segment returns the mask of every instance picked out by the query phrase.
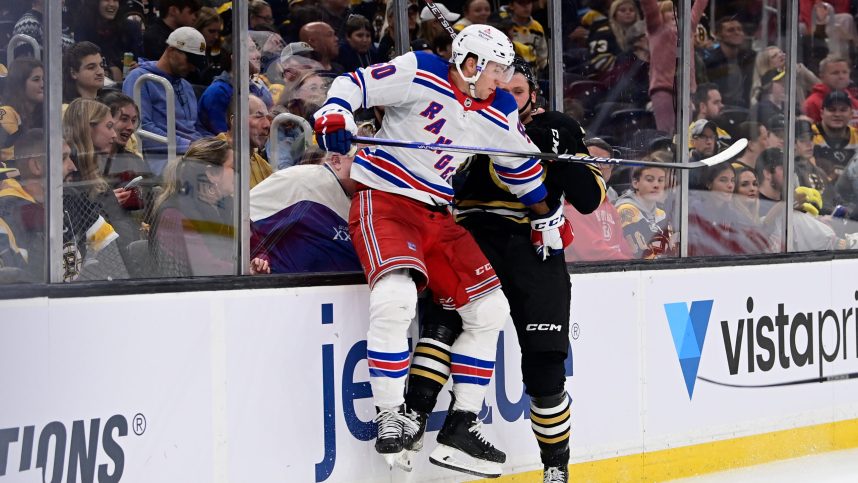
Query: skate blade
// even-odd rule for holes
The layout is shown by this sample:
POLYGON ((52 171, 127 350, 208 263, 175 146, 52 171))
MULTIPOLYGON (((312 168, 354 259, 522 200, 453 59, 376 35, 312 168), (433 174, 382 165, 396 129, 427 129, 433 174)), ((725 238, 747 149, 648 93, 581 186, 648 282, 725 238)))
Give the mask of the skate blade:
POLYGON ((417 451, 405 450, 398 454, 394 464, 398 468, 402 470, 407 472, 411 472, 413 468, 413 463, 415 456, 416 458, 417 451))
POLYGON ((431 453, 429 458, 431 463, 449 469, 485 478, 499 478, 502 474, 502 468, 501 464, 480 459, 471 456, 457 449, 445 445, 439 444, 437 448, 431 453))
POLYGON ((385 460, 390 469, 397 468, 409 472, 413 469, 412 461, 414 452, 403 450, 397 453, 393 453, 381 454, 385 460))

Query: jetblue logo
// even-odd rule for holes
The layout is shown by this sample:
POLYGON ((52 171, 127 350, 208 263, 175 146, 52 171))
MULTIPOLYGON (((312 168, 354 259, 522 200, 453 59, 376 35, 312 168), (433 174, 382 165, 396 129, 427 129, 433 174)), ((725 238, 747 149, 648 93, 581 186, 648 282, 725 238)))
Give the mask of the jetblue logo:
MULTIPOLYGON (((322 370, 321 405, 323 413, 323 449, 318 462, 314 464, 315 482, 324 482, 332 476, 337 460, 337 425, 344 423, 347 432, 339 431, 339 437, 347 435, 360 441, 371 441, 376 437, 377 429, 375 422, 361 420, 358 414, 359 400, 373 398, 366 368, 367 340, 360 340, 351 345, 342 361, 335 360, 335 344, 323 344, 321 348, 322 370), (335 384, 335 374, 341 373, 341 385, 335 384), (340 417, 338 410, 343 412, 340 417)), ((530 418, 530 398, 523 390, 507 393, 505 381, 509 379, 506 374, 505 334, 502 330, 498 336, 495 372, 495 405, 489 406, 484 402, 479 418, 486 424, 492 424, 494 418, 498 416, 504 421, 511 422, 530 418)), ((439 431, 447 414, 446 407, 430 414, 427 426, 427 432, 439 431)), ((321 308, 321 324, 335 324, 334 303, 324 303, 321 308)), ((573 354, 570 345, 564 367, 567 378, 573 376, 573 354)), ((427 442, 435 438, 427 436, 427 442)))
POLYGON ((714 300, 692 301, 690 308, 687 303, 683 302, 663 304, 665 311, 689 397, 692 398, 699 365, 714 300))

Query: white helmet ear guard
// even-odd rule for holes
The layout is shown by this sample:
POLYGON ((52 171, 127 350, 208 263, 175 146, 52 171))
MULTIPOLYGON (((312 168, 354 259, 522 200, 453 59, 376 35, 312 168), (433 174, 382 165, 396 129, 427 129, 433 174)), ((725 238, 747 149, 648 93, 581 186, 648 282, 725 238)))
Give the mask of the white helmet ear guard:
POLYGON ((485 69, 489 62, 494 62, 502 66, 511 66, 515 55, 512 43, 506 35, 492 26, 479 24, 473 24, 466 27, 457 35, 452 44, 452 53, 450 62, 454 64, 459 74, 469 85, 472 97, 474 98, 475 84, 485 69), (476 73, 472 76, 467 77, 462 73, 461 66, 469 54, 473 54, 476 58, 476 73))

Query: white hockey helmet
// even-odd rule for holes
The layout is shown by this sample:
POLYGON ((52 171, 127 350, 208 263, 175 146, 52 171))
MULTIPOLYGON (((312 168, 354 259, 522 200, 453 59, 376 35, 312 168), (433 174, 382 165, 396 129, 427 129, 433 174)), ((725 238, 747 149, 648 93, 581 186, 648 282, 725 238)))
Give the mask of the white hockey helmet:
MULTIPOLYGON (((450 62, 454 64, 460 76, 472 86, 476 83, 488 63, 493 61, 501 66, 511 66, 515 55, 513 44, 506 35, 494 27, 482 24, 472 24, 463 29, 452 42, 452 53, 450 62), (461 65, 469 54, 476 56, 476 73, 470 77, 463 76, 461 65)), ((514 71, 510 68, 508 74, 510 78, 514 71)))

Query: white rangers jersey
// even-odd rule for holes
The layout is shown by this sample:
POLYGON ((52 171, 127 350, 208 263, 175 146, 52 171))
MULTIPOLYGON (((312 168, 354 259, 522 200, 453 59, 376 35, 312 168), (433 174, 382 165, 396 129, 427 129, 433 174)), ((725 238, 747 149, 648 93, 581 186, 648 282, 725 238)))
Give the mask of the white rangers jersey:
MULTIPOLYGON (((339 76, 332 84, 325 105, 315 113, 316 117, 333 112, 353 111, 362 107, 385 106, 384 120, 376 137, 429 143, 486 146, 519 151, 538 151, 519 122, 516 101, 507 91, 499 90, 488 99, 479 102, 460 92, 448 79, 449 63, 435 55, 421 52, 411 52, 395 58, 390 63, 378 64, 339 76)), ((469 154, 391 147, 368 147, 358 151, 351 169, 351 178, 368 187, 405 196, 433 205, 450 204, 454 193, 448 181, 460 164, 468 158, 469 154)), ((541 181, 543 173, 541 165, 535 158, 499 157, 493 160, 493 166, 499 180, 526 205, 537 203, 547 195, 541 181)))

